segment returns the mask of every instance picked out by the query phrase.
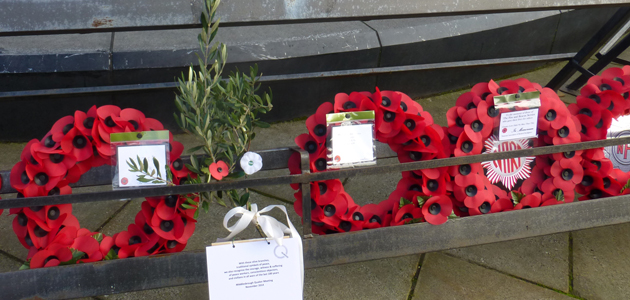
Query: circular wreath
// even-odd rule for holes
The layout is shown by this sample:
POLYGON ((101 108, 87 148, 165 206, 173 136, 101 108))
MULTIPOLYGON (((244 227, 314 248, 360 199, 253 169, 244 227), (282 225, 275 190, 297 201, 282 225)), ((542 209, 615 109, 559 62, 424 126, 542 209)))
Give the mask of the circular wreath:
MULTIPOLYGON (((13 229, 21 244, 29 250, 27 263, 31 269, 82 262, 87 262, 182 251, 195 229, 195 206, 187 205, 188 209, 181 205, 187 200, 184 196, 172 195, 160 197, 146 198, 132 223, 123 231, 110 237, 81 227, 78 220, 72 213, 72 204, 51 205, 10 209, 10 214, 14 214, 13 229)), ((110 145, 110 133, 141 131, 164 130, 163 125, 156 119, 148 118, 140 111, 130 108, 122 109, 111 104, 99 107, 94 106, 86 112, 76 111, 73 116, 66 116, 57 121, 41 141, 36 139, 31 140, 22 151, 21 160, 12 169, 10 175, 11 186, 18 191, 18 198, 66 194, 72 193, 69 184, 77 182, 81 176, 92 168, 111 164, 111 156, 115 154, 110 145)), ((180 157, 184 146, 170 137, 169 142, 170 154, 170 169, 173 175, 173 183, 177 185, 186 178, 195 174, 188 171, 180 157)))
MULTIPOLYGON (((538 120, 539 136, 529 144, 516 147, 555 145, 605 139, 613 118, 630 113, 630 103, 627 99, 630 91, 630 66, 605 70, 601 76, 593 76, 582 89, 576 103, 566 106, 554 91, 524 79, 485 82, 474 85, 471 90, 459 96, 454 107, 447 111, 448 127, 441 127, 434 123, 430 114, 403 92, 387 91, 340 93, 335 96, 334 103, 324 103, 305 121, 308 132, 295 138, 296 144, 310 154, 310 172, 326 172, 326 113, 371 110, 375 110, 375 135, 378 141, 385 143, 396 153, 400 163, 480 154, 488 150, 483 144, 492 142, 491 138, 499 125, 500 110, 495 108, 493 98, 500 95, 539 91, 541 103, 538 120)), ((338 179, 311 183, 312 232, 319 234, 350 231, 420 222, 426 222, 436 225, 443 224, 450 217, 461 217, 573 202, 576 196, 575 191, 583 196, 577 200, 586 200, 629 193, 625 187, 630 175, 613 168, 611 161, 604 156, 603 148, 543 155, 523 161, 527 172, 531 171, 531 177, 521 176, 522 181, 513 190, 517 177, 505 186, 495 184, 496 176, 489 178, 481 163, 404 172, 395 189, 387 199, 375 204, 357 205, 338 179)), ((296 153, 288 160, 291 174, 300 174, 300 156, 296 153)), ((297 214, 302 216, 302 194, 298 190, 294 207, 297 214)))

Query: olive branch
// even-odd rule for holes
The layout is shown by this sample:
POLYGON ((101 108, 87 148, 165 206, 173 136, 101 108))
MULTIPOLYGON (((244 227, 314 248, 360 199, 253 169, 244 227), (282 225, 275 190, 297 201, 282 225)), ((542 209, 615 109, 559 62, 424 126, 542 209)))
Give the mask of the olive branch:
POLYGON ((163 183, 170 186, 176 185, 172 181, 172 174, 169 168, 165 166, 165 173, 167 176, 167 178, 162 178, 162 174, 160 170, 160 165, 158 160, 154 156, 152 161, 155 168, 151 170, 151 172, 148 171, 149 165, 147 158, 142 159, 137 155, 135 163, 132 157, 126 162, 129 167, 129 171, 135 173, 142 173, 141 175, 137 175, 137 179, 139 182, 157 184, 161 184, 163 183))

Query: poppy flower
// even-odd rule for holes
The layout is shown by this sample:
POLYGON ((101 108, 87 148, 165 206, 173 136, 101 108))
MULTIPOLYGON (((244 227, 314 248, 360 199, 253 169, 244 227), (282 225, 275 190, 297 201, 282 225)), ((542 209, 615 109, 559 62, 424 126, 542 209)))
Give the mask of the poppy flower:
POLYGON ((158 213, 156 208, 155 212, 150 220, 150 224, 156 234, 165 239, 170 240, 175 240, 179 238, 183 235, 185 227, 184 221, 180 218, 178 213, 173 219, 169 220, 162 219, 158 213))
POLYGON ((90 262, 99 261, 103 259, 103 255, 100 250, 100 246, 97 240, 90 235, 86 235, 80 236, 79 232, 77 238, 76 238, 70 248, 72 248, 85 253, 84 258, 80 259, 77 263, 86 263, 90 262))
POLYGON ((177 195, 171 195, 160 197, 161 199, 155 209, 155 213, 163 220, 172 220, 178 216, 178 209, 184 201, 184 198, 177 195))
POLYGON ((602 177, 608 176, 612 170, 613 169, 613 165, 611 161, 606 158, 604 158, 599 160, 589 159, 584 159, 582 162, 583 169, 586 171, 586 170, 596 172, 602 177))
POLYGON ((448 133, 454 136, 459 137, 464 130, 465 124, 463 120, 463 116, 468 111, 464 108, 459 106, 455 106, 450 108, 447 112, 448 133))
POLYGON ((315 182, 311 182, 311 186, 312 194, 315 195, 314 199, 317 204, 324 206, 329 204, 335 200, 338 194, 344 190, 341 181, 337 179, 332 180, 323 181, 315 182))
POLYGON ((323 147, 318 150, 319 152, 314 155, 313 158, 309 159, 309 164, 311 172, 315 173, 316 172, 326 171, 328 163, 326 159, 327 151, 325 147, 323 147))
POLYGON ((488 82, 488 87, 490 91, 491 92, 498 95, 503 95, 520 93, 524 92, 525 89, 519 86, 519 85, 516 81, 510 80, 504 80, 502 81, 498 84, 492 80, 490 80, 489 84, 488 82))
POLYGON ((572 151, 552 154, 552 156, 553 160, 557 161, 564 160, 570 160, 574 163, 580 164, 582 160, 582 156, 583 150, 578 150, 580 151, 572 151))
POLYGON ((334 104, 334 113, 343 112, 348 112, 361 111, 361 104, 363 101, 367 101, 371 102, 371 100, 368 96, 372 94, 368 92, 353 92, 348 95, 344 93, 339 93, 335 95, 334 104))
POLYGON ((174 177, 181 178, 185 178, 189 175, 191 175, 191 173, 186 166, 184 162, 179 155, 177 156, 173 156, 171 155, 170 165, 169 166, 174 177))
POLYGON ((468 110, 472 109, 477 108, 477 106, 482 100, 480 96, 471 91, 472 92, 467 92, 462 94, 457 98, 455 106, 463 107, 464 108, 468 110))
POLYGON ((88 136, 92 136, 92 130, 94 126, 96 119, 97 121, 98 116, 96 112, 97 107, 94 105, 89 109, 87 113, 80 111, 75 111, 74 118, 74 127, 78 129, 83 135, 88 136))
POLYGON ((149 239, 140 227, 135 224, 131 224, 127 226, 127 231, 123 231, 117 234, 115 241, 115 245, 121 249, 118 252, 118 257, 121 258, 133 257, 137 249, 149 241, 149 239))
POLYGON ((561 191, 565 202, 573 202, 575 195, 575 191, 574 186, 564 185, 558 186, 553 178, 548 178, 541 184, 542 200, 544 201, 548 199, 555 198, 553 199, 560 198, 560 193, 561 191))
POLYGON ((144 122, 140 125, 142 125, 142 130, 140 131, 155 131, 164 130, 164 128, 163 124, 159 121, 155 119, 151 118, 145 118, 144 122))
POLYGON ((610 68, 603 71, 601 76, 593 76, 589 79, 587 83, 595 85, 602 91, 608 90, 612 90, 621 93, 628 91, 630 88, 630 76, 624 72, 623 68, 618 68, 610 68))
POLYGON ((454 193, 455 199, 459 201, 464 203, 468 208, 477 207, 487 200, 487 199, 492 193, 486 190, 486 188, 481 177, 481 175, 475 174, 474 178, 469 185, 460 187, 454 187, 454 193))
MULTIPOLYGON (((434 178, 430 178, 429 176, 423 176, 423 193, 427 195, 437 196, 442 195, 446 193, 446 186, 447 178, 450 179, 445 172, 437 172, 438 176, 434 178)), ((436 169, 429 169, 432 170, 438 170, 436 169)))
POLYGON ((262 169, 263 165, 263 161, 261 156, 258 153, 254 152, 247 152, 241 157, 240 161, 240 165, 241 167, 247 175, 251 175, 257 172, 262 169))
POLYGON ((539 193, 533 193, 522 198, 518 204, 514 206, 514 210, 524 209, 538 207, 541 205, 542 201, 541 194, 539 193))
POLYGON ((132 127, 127 129, 130 129, 130 131, 138 131, 142 129, 142 126, 141 126, 144 122, 146 118, 144 114, 140 111, 132 108, 121 109, 117 122, 121 120, 126 122, 132 125, 132 127))
POLYGON ((213 178, 217 180, 221 180, 222 179, 229 174, 229 168, 225 162, 221 161, 216 161, 218 162, 214 162, 209 166, 209 170, 213 178))
POLYGON ((468 164, 450 167, 449 171, 450 175, 454 177, 454 181, 457 186, 461 187, 465 187, 475 183, 477 179, 478 173, 482 170, 481 163, 474 163, 472 164, 468 164))
POLYGON ((405 121, 407 120, 407 116, 399 106, 398 109, 394 111, 383 109, 375 111, 375 122, 376 138, 381 142, 386 143, 390 143, 389 138, 390 139, 398 135, 404 125, 405 121))
POLYGON ((142 244, 136 249, 134 253, 134 257, 138 257, 147 256, 151 255, 156 254, 159 252, 161 247, 165 244, 166 240, 163 239, 158 236, 154 236, 156 237, 149 238, 147 242, 142 244))
POLYGON ((197 222, 194 218, 194 211, 192 210, 187 210, 191 212, 188 214, 181 214, 182 220, 184 224, 184 231, 181 237, 180 237, 174 240, 178 241, 180 244, 187 244, 187 242, 190 238, 194 232, 196 227, 196 222, 197 222))
POLYGON ((41 189, 29 176, 26 171, 26 164, 24 161, 20 161, 12 167, 10 174, 10 182, 11 186, 26 197, 30 197, 37 196, 41 194, 41 189))
POLYGON ((514 205, 511 199, 503 198, 499 199, 497 199, 491 206, 491 213, 494 213, 506 211, 510 211, 514 209, 514 205))
POLYGON ((576 184, 581 183, 584 172, 583 168, 579 165, 574 163, 570 160, 561 160, 554 163, 551 168, 551 173, 554 178, 554 185, 558 187, 563 187, 568 189, 572 189, 576 184))
POLYGON ((72 259, 72 253, 68 247, 63 245, 56 244, 52 244, 45 249, 38 252, 31 258, 30 264, 30 268, 33 269, 45 267, 51 267, 58 266, 62 262, 68 261, 72 259))
POLYGON ((397 144, 401 144, 413 139, 418 138, 424 130, 426 126, 424 122, 424 118, 418 115, 406 115, 407 119, 405 119, 398 134, 392 138, 391 142, 397 144))
POLYGON ((103 238, 101 242, 100 241, 99 249, 103 257, 107 256, 112 248, 113 247, 115 246, 115 242, 114 238, 109 236, 103 235, 103 238))
POLYGON ((105 106, 98 107, 96 111, 98 118, 99 122, 96 123, 93 129, 92 134, 93 138, 96 138, 97 135, 106 143, 110 143, 110 133, 118 133, 128 131, 133 131, 134 126, 131 123, 120 118, 121 109, 119 107, 112 105, 103 105, 105 106))
POLYGON ((456 200, 455 198, 452 198, 453 210, 453 212, 456 216, 461 217, 469 216, 470 215, 468 207, 466 207, 464 203, 456 200))
POLYGON ((392 220, 391 226, 396 226, 406 224, 411 222, 415 219, 419 219, 420 222, 424 221, 422 209, 412 204, 407 204, 398 210, 392 220))
POLYGON ((385 223, 383 221, 387 212, 384 208, 376 204, 367 204, 355 211, 352 215, 353 220, 358 221, 362 221, 362 227, 371 229, 374 228, 378 228, 382 227, 385 223))
POLYGON ((453 210, 452 201, 448 196, 444 195, 438 195, 430 198, 423 204, 422 209, 422 214, 428 223, 435 225, 439 225, 445 223, 448 219, 453 210))
POLYGON ((538 127, 542 130, 548 130, 551 128, 557 130, 565 126, 569 113, 564 103, 558 99, 550 97, 543 97, 541 94, 541 105, 539 109, 538 118, 538 127))
POLYGON ((315 114, 310 116, 306 121, 306 125, 310 135, 320 144, 325 143, 327 135, 326 120, 326 114, 333 112, 333 104, 329 102, 325 102, 319 106, 315 114))
POLYGON ((543 89, 541 85, 537 83, 533 83, 528 80, 524 78, 519 78, 514 80, 519 86, 519 91, 526 92, 538 91, 542 91, 543 89))
POLYGON ((72 116, 65 116, 55 122, 51 129, 49 133, 52 135, 52 140, 56 142, 60 142, 65 134, 67 134, 74 126, 74 117, 72 116))
POLYGON ((400 106, 404 113, 408 115, 418 115, 422 117, 426 120, 425 124, 429 125, 433 124, 433 120, 429 113, 423 111, 422 106, 413 100, 407 95, 401 92, 397 92, 400 96, 400 106))
POLYGON ((83 161, 88 159, 93 153, 92 144, 87 137, 76 128, 72 128, 64 137, 61 142, 61 148, 64 154, 72 155, 77 161, 83 161))
POLYGON ((478 114, 478 110, 476 108, 468 110, 463 116, 462 119, 465 125, 463 130, 474 143, 482 143, 482 140, 486 138, 492 134, 493 128, 493 119, 488 116, 486 111, 481 111, 478 114))
POLYGON ((295 143, 302 149, 309 153, 309 158, 312 160, 319 156, 325 147, 325 143, 318 143, 316 139, 309 134, 301 134, 294 139, 295 143))
POLYGON ((553 144, 556 145, 567 144, 572 143, 579 142, 581 137, 579 131, 576 127, 572 118, 568 118, 564 126, 556 130, 551 129, 547 131, 549 136, 553 139, 553 144))
POLYGON ((39 189, 38 191, 43 195, 45 195, 56 186, 62 179, 64 174, 55 173, 54 175, 49 173, 51 172, 45 168, 43 164, 35 165, 26 165, 25 170, 28 177, 39 189))
POLYGON ((486 214, 491 213, 492 211, 492 207, 496 200, 492 197, 492 193, 487 191, 484 192, 487 192, 484 200, 482 201, 480 205, 472 207, 468 207, 468 214, 471 216, 486 214))
POLYGON ((174 253, 183 251, 186 246, 186 244, 184 243, 180 243, 177 241, 173 240, 169 240, 165 242, 163 246, 163 250, 167 253, 174 253))
POLYGON ((482 143, 477 143, 473 142, 471 138, 464 132, 464 133, 459 136, 456 146, 454 150, 454 155, 458 157, 461 156, 480 154, 483 147, 482 143))

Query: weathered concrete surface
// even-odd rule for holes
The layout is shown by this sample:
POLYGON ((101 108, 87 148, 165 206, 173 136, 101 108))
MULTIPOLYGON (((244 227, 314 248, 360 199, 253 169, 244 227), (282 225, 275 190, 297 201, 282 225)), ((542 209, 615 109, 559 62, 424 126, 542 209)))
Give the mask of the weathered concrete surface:
POLYGON ((446 252, 469 261, 506 273, 569 293, 569 282, 568 278, 569 266, 568 258, 569 250, 567 233, 492 244, 465 248, 453 249, 446 252))
POLYGON ((630 241, 627 237, 630 233, 630 224, 618 225, 573 232, 573 268, 574 272, 573 276, 574 290, 575 294, 586 299, 630 299, 630 288, 627 284, 630 280, 630 241))
POLYGON ((414 299, 571 299, 571 297, 514 278, 443 254, 432 253, 426 255, 414 294, 414 299))

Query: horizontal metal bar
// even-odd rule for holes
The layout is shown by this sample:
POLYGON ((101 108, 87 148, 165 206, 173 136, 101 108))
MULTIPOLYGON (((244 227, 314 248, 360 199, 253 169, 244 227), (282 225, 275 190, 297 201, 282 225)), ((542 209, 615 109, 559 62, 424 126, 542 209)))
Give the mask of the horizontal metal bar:
MULTIPOLYGON (((555 54, 479 60, 424 64, 374 68, 319 72, 280 75, 262 76, 259 81, 263 83, 268 83, 287 80, 302 80, 354 76, 373 75, 402 72, 477 67, 485 66, 558 61, 571 59, 576 53, 564 53, 562 54, 555 54)), ((136 92, 146 90, 150 90, 173 89, 178 87, 178 82, 172 82, 168 83, 158 83, 89 87, 39 90, 4 92, 0 92, 0 99, 31 97, 54 96, 74 96, 86 94, 130 92, 136 92)))
MULTIPOLYGON (((393 2, 385 2, 377 0, 351 0, 331 2, 324 4, 314 1, 306 1, 287 3, 283 0, 242 0, 226 2, 219 6, 217 14, 224 26, 251 26, 313 22, 319 22, 408 18, 415 17, 460 15, 587 8, 594 7, 628 5, 625 0, 517 0, 507 1, 475 0, 463 1, 454 0, 432 1, 401 0, 393 2)), ((36 0, 0 0, 0 36, 19 35, 106 32, 130 30, 150 30, 200 26, 199 18, 204 1, 186 0, 133 0, 94 0, 90 1, 60 0, 43 2, 36 0)))
MULTIPOLYGON (((630 195, 620 196, 559 205, 455 219, 438 226, 423 223, 327 235, 304 239, 304 262, 307 269, 451 249, 513 240, 630 222, 630 195)), ((59 299, 93 296, 208 282, 205 250, 166 255, 123 259, 67 266, 0 273, 0 294, 6 299, 36 298, 59 299)))
POLYGON ((375 166, 342 170, 304 174, 289 175, 263 178, 244 179, 240 180, 215 182, 203 184, 157 187, 123 190, 39 197, 12 199, 5 199, 0 201, 0 209, 58 204, 90 202, 135 198, 151 197, 174 194, 188 194, 197 192, 227 190, 261 186, 311 182, 316 181, 344 178, 360 175, 370 175, 450 166, 505 159, 516 157, 533 156, 605 147, 615 145, 630 144, 630 137, 619 138, 562 145, 540 147, 527 149, 450 158, 405 163, 382 166, 375 166))

